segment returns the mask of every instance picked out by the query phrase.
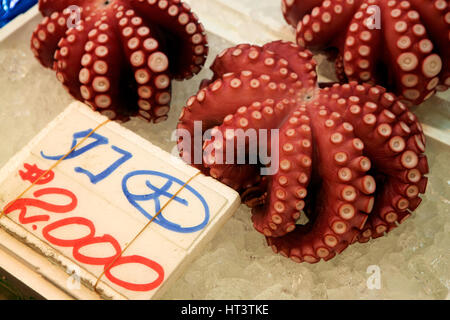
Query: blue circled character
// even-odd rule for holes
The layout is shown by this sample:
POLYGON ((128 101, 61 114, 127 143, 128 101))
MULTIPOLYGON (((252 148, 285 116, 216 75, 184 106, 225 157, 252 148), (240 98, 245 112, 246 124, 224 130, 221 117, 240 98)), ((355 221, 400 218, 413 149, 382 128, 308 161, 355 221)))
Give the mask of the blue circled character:
POLYGON ((142 214, 150 220, 154 218, 154 222, 163 227, 169 230, 180 233, 191 233, 196 232, 202 229, 208 224, 210 216, 209 206, 201 194, 191 186, 188 185, 184 186, 185 183, 179 179, 171 175, 156 171, 144 170, 138 170, 127 174, 123 179, 122 183, 122 187, 124 194, 129 202, 142 214), (155 219, 154 217, 161 209, 161 202, 160 198, 163 197, 167 199, 167 201, 173 197, 173 200, 185 206, 189 206, 189 202, 169 192, 169 190, 174 184, 178 185, 188 191, 202 203, 204 218, 202 222, 197 225, 189 227, 184 227, 174 222, 167 220, 161 212, 155 219), (153 191, 151 193, 140 195, 134 194, 129 191, 128 184, 129 180, 137 176, 151 176, 163 178, 167 180, 161 188, 154 185, 147 179, 145 183, 146 187, 153 191), (140 205, 140 202, 147 202, 148 201, 154 201, 155 211, 154 213, 150 213, 140 205))

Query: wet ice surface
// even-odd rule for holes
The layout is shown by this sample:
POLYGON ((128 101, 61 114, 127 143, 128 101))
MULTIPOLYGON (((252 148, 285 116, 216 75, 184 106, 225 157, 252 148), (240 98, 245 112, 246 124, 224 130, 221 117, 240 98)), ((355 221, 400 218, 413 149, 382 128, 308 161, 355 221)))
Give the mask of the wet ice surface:
MULTIPOLYGON (((449 196, 450 178, 448 171, 449 148, 438 142, 428 139, 427 150, 431 169, 428 191, 421 206, 411 218, 387 236, 367 243, 353 245, 333 260, 312 265, 295 263, 272 252, 266 245, 264 237, 252 228, 249 208, 242 206, 184 274, 164 296, 165 299, 366 299, 442 299, 447 296, 450 283, 449 275, 450 265, 450 243, 449 196), (368 277, 367 268, 372 265, 379 266, 381 273, 381 289, 369 290, 366 284, 368 277)), ((0 45, 0 151, 0 167, 37 133, 73 100, 57 81, 53 72, 42 68, 35 60, 28 47, 32 24, 23 31, 0 45)), ((136 118, 124 125, 128 128, 170 152, 175 144, 170 138, 184 102, 195 92, 201 79, 210 75, 205 69, 201 74, 188 82, 174 82, 174 99, 168 121, 157 125, 150 125, 136 118)), ((230 45, 216 36, 210 35, 211 50, 208 65, 216 54, 230 45)), ((441 98, 433 98, 428 104, 443 104, 441 98)))

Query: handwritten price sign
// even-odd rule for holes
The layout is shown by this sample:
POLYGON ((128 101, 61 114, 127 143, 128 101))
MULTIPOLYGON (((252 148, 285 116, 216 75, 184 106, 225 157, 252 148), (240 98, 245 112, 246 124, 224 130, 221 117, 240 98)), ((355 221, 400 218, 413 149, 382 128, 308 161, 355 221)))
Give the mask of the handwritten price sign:
POLYGON ((80 281, 90 288, 98 284, 97 290, 105 298, 148 299, 158 297, 177 277, 201 248, 230 216, 239 204, 238 195, 232 190, 210 178, 199 175, 185 185, 188 180, 196 174, 197 170, 183 164, 178 160, 117 124, 111 122, 92 132, 105 118, 96 114, 80 103, 74 103, 45 129, 0 171, 0 203, 5 212, 0 224, 11 233, 26 229, 26 237, 21 236, 24 242, 63 266, 62 257, 81 269, 80 281), (16 201, 12 201, 32 183, 36 185, 16 201), (48 169, 66 155, 58 165, 37 181, 48 169), (152 220, 151 224, 140 235, 139 232, 152 220), (77 145, 71 154, 66 153, 77 145), (81 139, 86 140, 78 146, 81 139))

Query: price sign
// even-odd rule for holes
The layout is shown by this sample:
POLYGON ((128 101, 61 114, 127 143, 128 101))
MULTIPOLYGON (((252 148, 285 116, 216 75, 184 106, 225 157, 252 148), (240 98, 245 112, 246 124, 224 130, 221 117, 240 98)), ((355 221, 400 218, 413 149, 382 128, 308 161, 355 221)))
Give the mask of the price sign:
MULTIPOLYGON (((198 171, 116 123, 110 122, 100 126, 107 119, 91 110, 86 106, 77 102, 70 106, 0 171, 0 204, 4 210, 0 225, 11 233, 19 235, 25 243, 62 266, 78 267, 80 283, 95 290, 106 298, 148 299, 158 297, 177 277, 202 247, 233 213, 239 204, 239 198, 237 193, 209 177, 198 175, 198 171), (34 182, 33 187, 17 200, 16 198, 34 182)), ((76 290, 76 285, 66 290, 76 290)))

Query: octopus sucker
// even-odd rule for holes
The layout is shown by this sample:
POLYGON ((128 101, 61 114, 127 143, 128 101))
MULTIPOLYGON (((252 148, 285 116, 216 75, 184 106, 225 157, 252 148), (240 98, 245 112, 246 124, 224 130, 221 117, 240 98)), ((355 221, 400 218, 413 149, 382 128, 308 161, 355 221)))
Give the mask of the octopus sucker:
POLYGON ((31 40, 31 46, 34 51, 36 57, 43 66, 49 68, 53 68, 55 51, 57 50, 59 41, 65 34, 67 30, 67 26, 66 22, 70 15, 57 12, 55 12, 55 18, 64 20, 62 24, 50 22, 51 21, 47 16, 36 28, 33 33, 31 40), (53 32, 49 33, 48 26, 50 23, 54 26, 52 28, 53 32))
MULTIPOLYGON (((62 36, 58 44, 59 48, 56 51, 54 56, 56 60, 53 67, 57 74, 61 74, 63 76, 64 80, 63 84, 68 88, 70 93, 76 98, 83 101, 83 99, 80 95, 80 86, 85 84, 91 80, 91 75, 90 70, 83 66, 70 63, 71 60, 82 61, 86 52, 84 44, 88 38, 86 34, 78 28, 67 30, 66 36, 62 36), (71 42, 68 40, 71 36, 76 37, 77 42, 71 42), (81 82, 82 79, 86 83, 81 82)), ((90 55, 91 59, 89 62, 85 56, 84 63, 88 66, 92 61, 92 56, 90 55)), ((86 24, 81 22, 81 27, 86 24)), ((93 41, 91 46, 94 46, 93 41)), ((91 22, 85 22, 88 24, 91 22)))
POLYGON ((204 28, 189 7, 179 0, 111 0, 107 1, 95 0, 39 0, 39 8, 44 17, 33 33, 31 40, 32 51, 40 62, 46 67, 55 69, 58 79, 76 99, 80 100, 114 120, 126 121, 134 115, 156 123, 164 121, 169 111, 171 99, 171 79, 189 79, 200 71, 206 59, 208 47, 204 28))
POLYGON ((301 20, 297 25, 297 43, 302 47, 318 48, 331 42, 336 35, 340 27, 349 19, 351 19, 353 11, 355 8, 355 3, 347 1, 335 1, 335 3, 326 1, 321 4, 319 2, 313 10, 315 14, 305 14, 301 20))
POLYGON ((385 31, 384 36, 386 47, 389 52, 392 59, 388 61, 387 66, 392 70, 391 74, 395 81, 393 84, 397 89, 400 96, 413 104, 418 104, 436 88, 428 85, 428 78, 438 75, 442 69, 442 62, 440 57, 436 54, 429 51, 433 48, 427 48, 414 43, 431 43, 427 36, 425 27, 421 23, 420 18, 411 19, 409 8, 404 8, 400 3, 384 11, 384 16, 391 16, 394 32, 389 33, 385 31), (398 12, 393 18, 392 12, 398 12))
POLYGON ((204 65, 208 51, 207 39, 203 25, 199 23, 197 17, 186 4, 176 0, 168 1, 164 0, 150 1, 130 0, 129 3, 135 10, 140 12, 143 18, 152 22, 153 28, 158 29, 157 33, 164 33, 167 29, 167 40, 164 41, 164 45, 167 49, 166 53, 171 63, 171 72, 176 80, 187 79, 191 77, 200 70, 200 66, 204 65), (183 52, 182 56, 178 52, 183 52))
POLYGON ((125 14, 114 17, 118 26, 119 41, 122 45, 125 63, 132 71, 134 75, 132 80, 129 81, 132 85, 128 87, 130 100, 137 99, 137 106, 139 110, 139 116, 149 121, 153 121, 165 115, 160 111, 167 110, 159 108, 170 103, 171 97, 171 85, 170 74, 168 71, 169 62, 167 57, 163 52, 159 51, 160 46, 151 29, 130 7, 124 7, 125 14), (152 93, 151 95, 146 94, 140 95, 139 86, 146 85, 152 93), (161 102, 156 98, 163 93, 167 94, 169 98, 161 102), (144 43, 150 40, 156 43, 152 46, 145 47, 144 43), (159 109, 158 115, 154 112, 159 109), (160 80, 167 79, 164 81, 160 80))
MULTIPOLYGON (((254 209, 252 220, 256 229, 261 232, 267 227, 271 219, 273 220, 273 213, 270 209, 271 205, 278 213, 279 219, 277 228, 271 232, 271 236, 280 236, 293 231, 295 229, 296 215, 304 209, 305 204, 304 200, 307 196, 307 183, 301 181, 310 181, 311 171, 310 160, 312 156, 312 150, 309 145, 305 146, 301 143, 303 140, 312 141, 311 130, 298 130, 295 135, 290 135, 282 134, 290 130, 295 130, 300 125, 309 127, 309 120, 304 119, 301 124, 291 120, 296 118, 290 118, 280 126, 280 143, 283 147, 280 156, 280 171, 271 177, 269 188, 277 188, 283 192, 282 203, 277 195, 277 192, 270 194, 265 206, 260 206, 254 209), (291 173, 294 169, 303 179, 293 179, 289 186, 284 187, 280 183, 280 179, 285 176, 285 172, 291 173), (277 210, 277 204, 282 204, 282 210, 277 210), (289 207, 288 203, 295 203, 289 207)), ((267 127, 273 126, 273 121, 267 127)), ((291 108, 285 108, 286 111, 291 108)))
POLYGON ((355 242, 366 242, 390 232, 408 217, 420 203, 420 195, 426 190, 428 167, 424 153, 425 145, 420 124, 395 95, 389 93, 382 87, 354 82, 318 89, 314 63, 310 52, 283 41, 275 41, 264 46, 240 45, 224 50, 212 64, 213 78, 202 82, 199 93, 190 98, 179 119, 179 136, 178 145, 181 157, 187 162, 240 192, 244 203, 252 207, 252 218, 255 229, 264 235, 274 251, 296 262, 315 263, 333 258, 355 242), (264 163, 259 159, 249 161, 258 152, 253 142, 277 156, 276 171, 268 175, 262 174, 261 168, 267 168, 274 162, 264 163), (186 134, 194 134, 195 121, 201 121, 201 133, 210 132, 199 151, 189 139, 184 138, 186 134), (263 130, 279 130, 278 140, 272 140, 268 135, 261 139, 263 130), (238 129, 246 133, 251 128, 256 136, 239 139, 238 129), (244 150, 246 162, 236 162, 238 150, 244 150), (309 221, 304 225, 299 223, 299 217, 306 215, 309 221), (221 161, 231 152, 234 161, 227 162, 221 161))
POLYGON ((367 22, 371 17, 370 13, 360 7, 351 20, 344 44, 344 50, 341 58, 337 58, 342 62, 342 66, 337 66, 336 70, 340 79, 346 79, 363 82, 375 82, 377 70, 377 61, 381 51, 372 49, 380 46, 382 37, 380 29, 370 28, 367 22))
MULTIPOLYGON (((83 57, 87 57, 88 63, 81 69, 79 74, 81 79, 83 71, 90 76, 87 83, 83 83, 85 87, 90 87, 90 95, 83 95, 84 101, 86 103, 110 118, 124 121, 128 119, 128 115, 125 111, 129 106, 119 94, 119 89, 121 85, 120 79, 122 74, 121 68, 114 67, 120 65, 123 61, 123 56, 121 52, 121 48, 116 30, 112 27, 114 24, 114 17, 110 16, 105 16, 100 20, 86 22, 93 27, 85 39, 84 53, 81 62, 83 66, 83 57), (108 41, 104 41, 107 37, 108 41)), ((87 35, 83 33, 84 38, 87 35)))
POLYGON ((377 83, 392 91, 409 106, 417 105, 433 96, 436 91, 446 91, 450 83, 450 67, 449 63, 450 51, 449 39, 450 29, 450 8, 446 0, 420 0, 398 1, 364 0, 345 1, 339 0, 318 0, 314 1, 292 0, 282 0, 282 8, 286 21, 296 28, 297 44, 304 48, 325 49, 335 48, 339 51, 335 62, 337 78, 343 83, 350 81, 373 84, 377 83))

